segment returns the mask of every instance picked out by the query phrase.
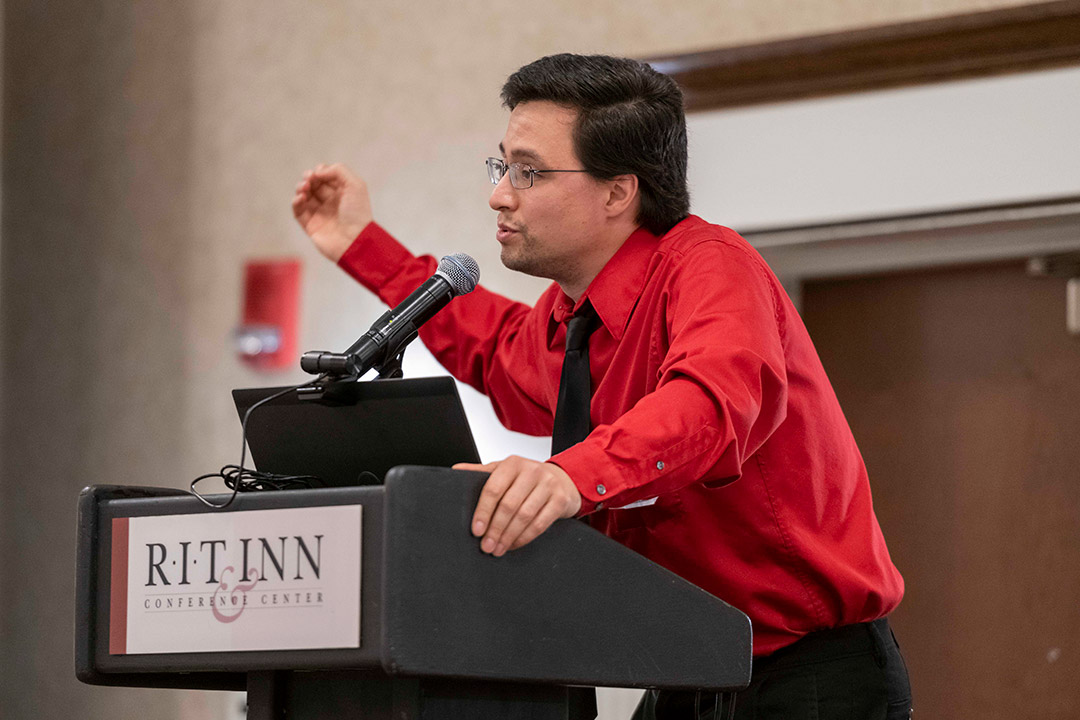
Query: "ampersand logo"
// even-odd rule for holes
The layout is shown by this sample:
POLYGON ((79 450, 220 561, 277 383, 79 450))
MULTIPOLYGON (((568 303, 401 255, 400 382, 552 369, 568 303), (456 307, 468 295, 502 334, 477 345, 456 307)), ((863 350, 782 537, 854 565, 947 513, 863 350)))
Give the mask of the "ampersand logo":
POLYGON ((230 588, 228 578, 236 572, 232 566, 228 566, 223 569, 221 581, 214 592, 211 603, 211 608, 215 619, 222 623, 232 623, 240 617, 247 605, 247 593, 255 587, 258 582, 257 572, 253 568, 249 569, 247 578, 249 582, 238 582, 230 588), (235 613, 228 614, 221 610, 235 608, 235 613))

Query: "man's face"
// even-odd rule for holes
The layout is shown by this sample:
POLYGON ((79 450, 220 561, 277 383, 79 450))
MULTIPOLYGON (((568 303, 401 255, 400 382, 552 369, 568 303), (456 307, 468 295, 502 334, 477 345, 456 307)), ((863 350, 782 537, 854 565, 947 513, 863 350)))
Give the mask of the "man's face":
MULTIPOLYGON (((497 240, 501 245, 501 259, 505 267, 532 275, 553 279, 565 287, 576 284, 583 273, 595 265, 591 256, 600 251, 594 242, 605 220, 603 209, 608 193, 607 185, 585 173, 555 173, 534 175, 532 188, 514 189, 508 172, 493 191, 488 204, 498 212, 497 240)), ((521 162, 537 170, 581 170, 582 165, 573 148, 572 132, 578 111, 545 101, 534 101, 518 104, 511 114, 507 130, 500 147, 506 163, 521 162)))

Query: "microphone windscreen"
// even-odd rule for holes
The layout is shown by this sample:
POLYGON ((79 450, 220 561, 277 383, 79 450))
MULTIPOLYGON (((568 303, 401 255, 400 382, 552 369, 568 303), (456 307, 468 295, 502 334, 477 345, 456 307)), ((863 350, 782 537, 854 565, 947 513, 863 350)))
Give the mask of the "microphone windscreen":
POLYGON ((457 253, 441 258, 436 275, 437 274, 445 278, 449 283, 455 296, 466 294, 472 291, 478 285, 480 272, 478 265, 472 257, 464 253, 457 253))

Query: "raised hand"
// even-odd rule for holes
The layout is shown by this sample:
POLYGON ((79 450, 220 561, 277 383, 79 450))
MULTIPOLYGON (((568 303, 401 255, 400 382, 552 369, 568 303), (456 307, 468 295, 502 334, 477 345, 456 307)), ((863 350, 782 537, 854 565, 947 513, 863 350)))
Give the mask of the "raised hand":
POLYGON ((321 253, 336 263, 359 234, 373 219, 369 194, 366 183, 343 164, 320 165, 304 173, 302 181, 297 185, 292 204, 294 216, 321 253))

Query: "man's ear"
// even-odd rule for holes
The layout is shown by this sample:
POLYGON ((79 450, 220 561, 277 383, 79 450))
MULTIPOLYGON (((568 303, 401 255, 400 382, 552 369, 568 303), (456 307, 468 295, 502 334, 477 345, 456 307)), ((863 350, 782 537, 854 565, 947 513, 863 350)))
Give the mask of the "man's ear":
POLYGON ((609 217, 615 217, 624 213, 629 209, 636 215, 639 199, 639 181, 637 176, 632 174, 617 176, 609 181, 609 192, 605 207, 609 217))

